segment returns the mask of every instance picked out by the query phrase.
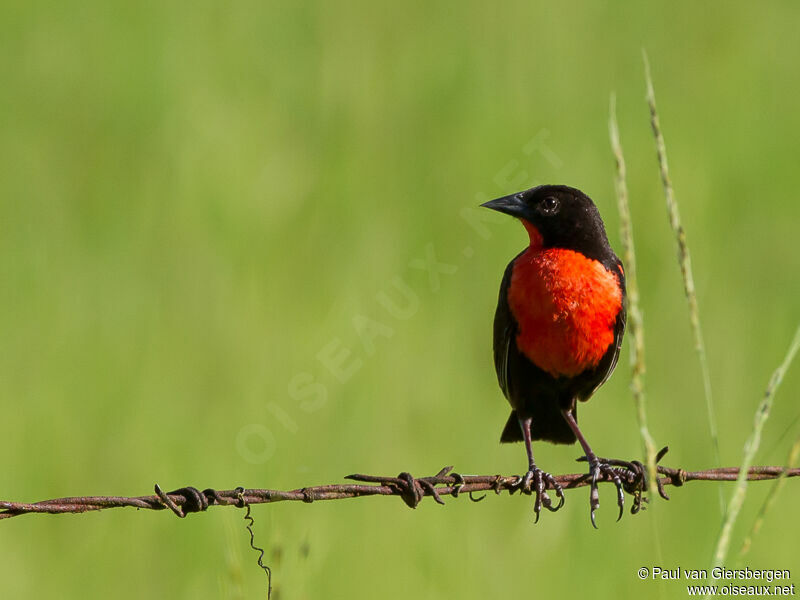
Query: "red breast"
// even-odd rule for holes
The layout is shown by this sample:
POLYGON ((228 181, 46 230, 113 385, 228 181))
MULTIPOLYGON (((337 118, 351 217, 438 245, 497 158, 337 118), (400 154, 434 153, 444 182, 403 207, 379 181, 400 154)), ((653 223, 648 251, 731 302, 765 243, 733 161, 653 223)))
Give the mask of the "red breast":
POLYGON ((598 261, 588 258, 579 252, 560 248, 542 249, 541 238, 532 226, 523 221, 531 236, 531 246, 515 260, 508 292, 509 307, 519 326, 516 342, 519 350, 538 367, 554 376, 574 376, 597 365, 614 340, 614 329, 617 316, 622 306, 622 294, 617 276, 608 270, 598 261))

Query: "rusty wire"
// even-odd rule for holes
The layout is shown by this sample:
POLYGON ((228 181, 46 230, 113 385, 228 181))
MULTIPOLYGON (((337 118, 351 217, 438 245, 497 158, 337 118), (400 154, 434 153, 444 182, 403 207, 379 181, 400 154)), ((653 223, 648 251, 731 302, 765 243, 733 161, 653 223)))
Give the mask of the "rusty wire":
MULTIPOLYGON (((406 472, 396 477, 373 476, 356 474, 345 477, 357 483, 312 486, 287 491, 263 489, 203 490, 187 486, 165 494, 157 484, 154 495, 132 497, 110 496, 88 496, 60 498, 29 503, 0 500, 0 520, 27 514, 51 514, 78 513, 124 507, 153 510, 168 509, 181 518, 190 513, 204 511, 210 506, 245 506, 286 501, 311 502, 370 496, 400 496, 409 507, 415 508, 424 497, 430 496, 438 503, 443 504, 442 496, 457 496, 461 493, 494 492, 498 494, 504 491, 512 493, 518 490, 519 476, 487 475, 462 475, 452 472, 452 467, 447 467, 430 477, 415 478, 406 472)), ((662 496, 667 497, 663 487, 670 485, 679 486, 692 481, 736 481, 739 467, 726 467, 695 471, 658 466, 658 487, 662 496)), ((647 489, 643 478, 644 470, 634 471, 620 467, 617 471, 621 476, 626 490, 635 496, 634 508, 638 510, 642 492, 647 489)), ((752 481, 777 479, 785 470, 787 477, 800 476, 800 468, 786 469, 780 466, 755 466, 748 469, 748 480, 752 481)), ((554 476, 564 489, 574 489, 588 485, 591 479, 585 472, 554 476)), ((609 477, 604 475, 598 481, 609 482, 609 477)))
MULTIPOLYGON (((462 493, 467 493, 472 501, 482 501, 486 494, 476 498, 472 495, 477 492, 514 493, 520 489, 521 476, 485 475, 463 475, 452 471, 452 467, 444 467, 435 476, 416 478, 404 471, 396 477, 387 477, 356 474, 345 477, 358 483, 312 486, 287 491, 238 488, 220 491, 209 488, 201 491, 193 487, 184 487, 165 493, 156 483, 154 495, 133 497, 105 496, 68 497, 29 503, 0 501, 0 520, 27 514, 52 514, 79 513, 123 507, 154 510, 168 509, 181 519, 194 512, 203 512, 210 506, 234 506, 245 509, 246 528, 250 537, 250 547, 258 554, 257 563, 267 576, 267 600, 272 596, 272 569, 263 563, 264 549, 256 544, 250 505, 285 501, 301 501, 307 503, 318 501, 373 496, 400 496, 407 506, 414 508, 427 496, 444 505, 443 496, 457 497, 462 493)), ((644 495, 648 488, 647 470, 641 462, 600 459, 614 467, 608 472, 602 473, 598 482, 612 482, 615 475, 621 480, 624 490, 633 496, 632 513, 638 512, 648 500, 644 495)), ((663 498, 669 499, 664 488, 669 485, 681 486, 690 481, 737 481, 739 467, 714 468, 701 471, 691 471, 658 466, 657 490, 663 498)), ((748 469, 747 479, 753 481, 800 476, 800 468, 787 468, 779 466, 755 466, 748 469)), ((554 480, 565 489, 574 489, 591 484, 591 477, 586 472, 554 476, 554 480)), ((657 455, 656 462, 660 461, 667 452, 666 446, 657 455)))

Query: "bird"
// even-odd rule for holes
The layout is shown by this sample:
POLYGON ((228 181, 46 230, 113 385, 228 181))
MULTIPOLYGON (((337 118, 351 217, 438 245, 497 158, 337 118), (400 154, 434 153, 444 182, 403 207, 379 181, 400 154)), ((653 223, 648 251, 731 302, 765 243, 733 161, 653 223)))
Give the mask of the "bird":
POLYGON ((501 443, 524 441, 529 467, 517 484, 526 492, 535 494, 534 510, 538 521, 542 506, 554 512, 564 505, 563 489, 552 475, 540 469, 534 461, 532 442, 538 440, 559 444, 580 443, 589 467, 590 487, 590 519, 596 529, 595 512, 599 505, 598 479, 604 474, 616 484, 620 519, 623 511, 624 495, 620 478, 609 462, 595 454, 578 425, 578 402, 588 400, 611 375, 618 361, 626 324, 624 267, 609 243, 602 217, 594 202, 580 190, 564 185, 541 185, 486 202, 482 206, 517 218, 528 232, 529 244, 506 267, 501 283, 493 328, 493 354, 498 383, 512 409, 501 435, 501 443), (554 507, 546 489, 555 490, 559 502, 554 507))

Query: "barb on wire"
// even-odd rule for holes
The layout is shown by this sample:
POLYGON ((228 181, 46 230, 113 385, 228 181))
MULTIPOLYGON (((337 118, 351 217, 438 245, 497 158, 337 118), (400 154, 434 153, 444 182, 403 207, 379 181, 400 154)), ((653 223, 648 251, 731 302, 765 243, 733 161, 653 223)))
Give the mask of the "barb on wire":
MULTIPOLYGON (((286 501, 311 502, 370 496, 399 496, 409 507, 414 508, 428 495, 440 504, 444 504, 442 496, 456 496, 466 492, 474 501, 472 494, 480 492, 513 493, 518 489, 519 476, 487 475, 463 475, 452 472, 452 467, 446 467, 433 476, 416 478, 407 473, 392 477, 356 474, 345 477, 355 483, 312 486, 287 491, 263 489, 202 490, 192 487, 184 487, 165 493, 157 485, 155 495, 133 497, 105 496, 66 497, 29 503, 0 500, 0 520, 28 514, 53 514, 78 513, 124 507, 153 510, 168 509, 182 518, 190 513, 206 511, 210 506, 245 506, 286 501)), ((667 497, 664 488, 669 485, 679 486, 692 481, 737 481, 740 467, 726 467, 695 471, 658 466, 658 488, 661 495, 667 497)), ((629 467, 642 463, 615 461, 628 466, 615 469, 627 492, 634 495, 634 508, 646 488, 646 469, 629 467)), ((747 480, 754 481, 800 476, 800 468, 787 469, 781 466, 754 466, 747 469, 747 480)), ((565 490, 587 486, 591 480, 586 473, 561 474, 554 478, 565 490)), ((604 474, 599 481, 608 482, 612 480, 604 474)), ((658 458, 662 458, 667 449, 663 449, 658 458)))

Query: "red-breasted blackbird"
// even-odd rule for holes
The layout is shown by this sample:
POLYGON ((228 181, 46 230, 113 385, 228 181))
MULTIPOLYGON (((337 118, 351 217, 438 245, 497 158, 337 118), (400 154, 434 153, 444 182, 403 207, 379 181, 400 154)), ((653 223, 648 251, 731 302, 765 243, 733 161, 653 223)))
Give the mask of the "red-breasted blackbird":
POLYGON ((487 202, 483 206, 517 217, 529 233, 530 245, 508 264, 502 280, 494 323, 494 358, 499 385, 513 409, 501 435, 501 442, 525 441, 528 458, 528 471, 519 483, 523 489, 536 495, 534 510, 538 521, 541 506, 554 512, 564 504, 563 491, 553 477, 536 466, 531 447, 532 439, 572 445, 577 440, 582 446, 592 479, 590 498, 590 516, 595 526, 594 512, 599 505, 597 481, 603 472, 616 482, 621 518, 624 499, 620 482, 610 465, 598 459, 582 434, 577 424, 577 400, 586 401, 609 378, 617 363, 625 327, 625 278, 622 264, 610 246, 599 211, 590 198, 577 189, 561 185, 545 185, 487 202), (548 486, 556 491, 560 503, 554 507, 545 490, 548 486))

